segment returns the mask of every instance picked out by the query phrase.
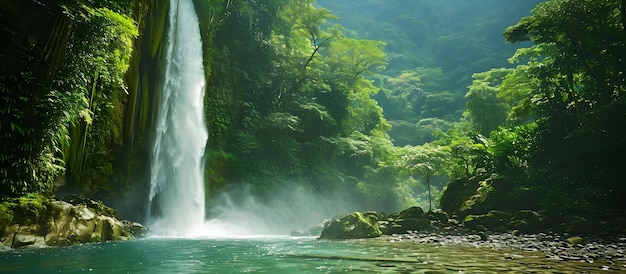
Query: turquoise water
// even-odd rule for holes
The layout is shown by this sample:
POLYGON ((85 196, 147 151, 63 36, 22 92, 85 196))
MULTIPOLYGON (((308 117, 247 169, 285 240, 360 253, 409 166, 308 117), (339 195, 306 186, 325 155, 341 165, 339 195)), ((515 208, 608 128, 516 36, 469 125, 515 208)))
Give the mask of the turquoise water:
POLYGON ((150 238, 125 242, 116 242, 65 247, 0 252, 0 273, 342 273, 346 272, 357 273, 499 273, 513 271, 519 273, 579 273, 600 271, 602 266, 578 262, 559 262, 545 259, 542 254, 519 251, 509 252, 454 245, 448 246, 429 245, 404 242, 391 243, 384 239, 337 241, 321 241, 310 237, 298 238, 286 237, 260 237, 225 239, 150 238))

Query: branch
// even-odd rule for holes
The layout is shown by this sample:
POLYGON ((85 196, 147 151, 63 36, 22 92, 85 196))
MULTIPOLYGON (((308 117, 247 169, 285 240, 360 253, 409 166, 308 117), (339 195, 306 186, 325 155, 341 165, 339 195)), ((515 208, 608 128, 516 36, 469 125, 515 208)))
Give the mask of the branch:
POLYGON ((311 43, 314 49, 313 53, 311 55, 305 64, 303 68, 305 70, 314 57, 317 52, 318 52, 322 45, 334 37, 332 36, 326 38, 321 42, 318 45, 317 43, 317 39, 316 39, 314 34, 310 34, 311 36, 311 43))

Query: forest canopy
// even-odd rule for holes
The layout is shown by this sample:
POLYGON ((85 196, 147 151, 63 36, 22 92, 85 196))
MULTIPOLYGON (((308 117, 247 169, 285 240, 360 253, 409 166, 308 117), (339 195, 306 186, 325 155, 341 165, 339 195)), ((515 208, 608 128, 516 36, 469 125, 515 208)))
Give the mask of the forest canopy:
MULTIPOLYGON (((622 93, 626 85, 626 5, 624 0, 476 1, 379 1, 277 0, 265 1, 195 0, 203 42, 203 58, 206 77, 205 115, 210 136, 205 155, 205 184, 208 198, 229 187, 244 185, 263 198, 280 188, 297 185, 317 194, 343 193, 359 208, 391 211, 413 205, 443 209, 451 213, 502 210, 533 209, 552 214, 614 214, 622 212, 626 161, 626 103, 622 93)), ((168 4, 145 1, 93 1, 59 0, 55 1, 5 1, 0 5, 3 40, 0 71, 0 137, 0 197, 18 197, 32 192, 53 195, 80 193, 106 200, 145 194, 149 168, 152 134, 166 29, 168 4)), ((144 206, 138 198, 129 209, 144 206)))

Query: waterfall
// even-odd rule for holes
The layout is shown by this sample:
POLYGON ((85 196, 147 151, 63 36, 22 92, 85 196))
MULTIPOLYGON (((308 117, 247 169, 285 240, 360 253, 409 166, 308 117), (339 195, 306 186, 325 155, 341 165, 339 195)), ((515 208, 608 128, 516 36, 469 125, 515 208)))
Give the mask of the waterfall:
POLYGON ((198 18, 191 0, 170 0, 168 41, 166 51, 166 65, 163 82, 162 94, 158 113, 154 144, 152 152, 151 176, 147 222, 152 232, 158 235, 169 236, 186 236, 198 234, 204 223, 205 207, 204 175, 203 171, 204 167, 203 158, 208 136, 204 115, 204 97, 205 81, 202 60, 202 46, 198 18))

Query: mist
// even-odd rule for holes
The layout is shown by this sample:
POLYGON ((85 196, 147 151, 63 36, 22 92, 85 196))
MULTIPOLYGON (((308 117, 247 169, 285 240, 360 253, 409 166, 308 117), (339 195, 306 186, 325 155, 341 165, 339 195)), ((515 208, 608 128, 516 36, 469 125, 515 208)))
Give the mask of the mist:
POLYGON ((309 228, 319 225, 323 220, 339 213, 348 213, 356 210, 355 203, 340 194, 323 194, 315 193, 301 186, 277 187, 262 198, 254 194, 248 184, 225 190, 209 201, 209 206, 207 210, 207 220, 205 224, 205 230, 206 236, 224 236, 269 235, 287 235, 294 230, 308 231, 309 228))

